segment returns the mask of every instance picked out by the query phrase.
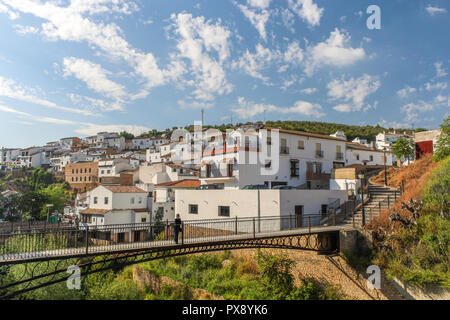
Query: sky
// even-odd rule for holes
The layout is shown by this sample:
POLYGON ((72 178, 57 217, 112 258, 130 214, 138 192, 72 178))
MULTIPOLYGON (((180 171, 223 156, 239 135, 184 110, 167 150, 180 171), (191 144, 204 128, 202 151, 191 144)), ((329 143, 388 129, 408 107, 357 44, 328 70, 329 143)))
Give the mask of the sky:
POLYGON ((186 126, 200 120, 203 108, 205 124, 215 124, 270 120, 322 121, 358 125, 379 125, 396 128, 437 128, 450 113, 449 62, 450 3, 446 0, 206 0, 49 0, 0 0, 0 147, 26 147, 73 136, 85 137, 101 131, 126 131, 137 134, 151 130, 186 126), (371 5, 379 6, 380 28, 369 28, 367 22, 376 11, 368 10, 371 5))

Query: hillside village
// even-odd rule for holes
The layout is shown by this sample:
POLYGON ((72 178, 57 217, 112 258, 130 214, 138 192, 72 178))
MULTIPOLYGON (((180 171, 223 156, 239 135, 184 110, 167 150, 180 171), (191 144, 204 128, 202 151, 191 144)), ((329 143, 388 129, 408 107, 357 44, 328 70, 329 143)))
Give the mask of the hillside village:
MULTIPOLYGON (((85 138, 71 137, 48 143, 44 146, 21 149, 0 149, 1 169, 6 172, 16 173, 24 168, 43 168, 67 183, 76 195, 75 203, 64 208, 64 216, 69 219, 95 225, 150 222, 156 220, 173 220, 178 213, 185 220, 194 220, 257 216, 309 215, 315 214, 319 217, 349 200, 360 197, 361 183, 358 173, 364 173, 396 164, 397 160, 392 151, 392 146, 398 138, 414 139, 405 133, 385 132, 378 134, 375 141, 356 138, 349 142, 342 131, 327 135, 253 125, 241 127, 229 134, 216 130, 191 127, 191 131, 156 136, 127 139, 118 133, 103 132, 85 138), (259 152, 273 147, 277 148, 272 158, 247 161, 258 157, 259 152), (342 169, 353 168, 350 174, 342 174, 342 169)), ((416 138, 436 143, 438 131, 417 133, 416 138)), ((14 194, 19 190, 5 190, 3 196, 14 194)), ((430 148, 421 142, 417 142, 428 153, 430 148)))

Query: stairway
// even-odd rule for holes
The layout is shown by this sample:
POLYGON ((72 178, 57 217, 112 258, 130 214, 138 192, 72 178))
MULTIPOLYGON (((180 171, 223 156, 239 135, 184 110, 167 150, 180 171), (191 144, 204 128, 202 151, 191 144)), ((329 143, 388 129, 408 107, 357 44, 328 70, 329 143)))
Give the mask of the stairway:
MULTIPOLYGON (((381 185, 374 184, 369 181, 369 190, 370 198, 368 202, 364 205, 365 217, 365 221, 368 225, 371 221, 376 219, 380 215, 380 211, 384 210, 392 206, 400 195, 399 191, 395 189, 381 185)), ((362 227, 362 207, 355 212, 354 217, 348 217, 343 223, 344 226, 353 227, 353 218, 354 220, 355 227, 362 227)))

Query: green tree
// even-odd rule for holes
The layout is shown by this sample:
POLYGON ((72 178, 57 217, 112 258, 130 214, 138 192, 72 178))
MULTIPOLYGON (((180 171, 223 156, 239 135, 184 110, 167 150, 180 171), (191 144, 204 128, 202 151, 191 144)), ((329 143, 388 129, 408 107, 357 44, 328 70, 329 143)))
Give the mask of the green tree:
POLYGON ((132 134, 125 131, 123 131, 118 134, 128 140, 131 139, 133 139, 135 136, 132 134))
POLYGON ((408 160, 408 163, 414 156, 415 148, 413 140, 409 140, 405 138, 401 137, 397 141, 392 147, 392 151, 394 154, 399 159, 408 160))
POLYGON ((434 158, 437 162, 438 161, 442 160, 450 156, 450 115, 441 125, 441 133, 438 140, 434 158))
MULTIPOLYGON (((58 212, 62 212, 66 203, 67 198, 67 194, 65 189, 64 184, 52 184, 46 188, 39 191, 39 194, 45 198, 47 204, 53 204, 52 211, 58 210, 58 212)), ((44 204, 41 208, 41 213, 40 218, 45 219, 47 215, 47 209, 44 204)))
POLYGON ((50 172, 42 168, 35 168, 31 173, 29 177, 29 181, 28 183, 30 188, 34 191, 36 191, 42 188, 44 188, 48 186, 54 182, 53 174, 50 172))

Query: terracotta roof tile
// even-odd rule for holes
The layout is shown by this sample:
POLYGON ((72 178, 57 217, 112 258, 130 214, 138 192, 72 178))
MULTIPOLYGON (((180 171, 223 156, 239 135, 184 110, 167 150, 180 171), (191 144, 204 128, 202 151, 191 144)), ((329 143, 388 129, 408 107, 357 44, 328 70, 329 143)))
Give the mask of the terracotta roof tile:
POLYGON ((154 186, 157 187, 171 187, 190 188, 195 188, 200 186, 200 181, 198 180, 186 179, 184 180, 174 181, 158 184, 154 186))
POLYGON ((142 189, 135 186, 115 186, 103 185, 103 187, 104 187, 111 191, 115 193, 147 193, 146 191, 142 189))

